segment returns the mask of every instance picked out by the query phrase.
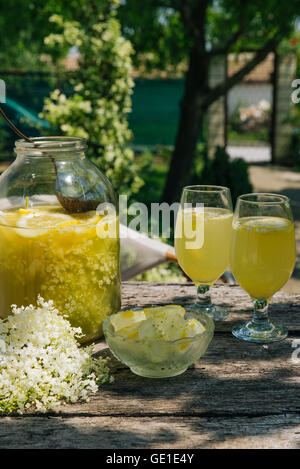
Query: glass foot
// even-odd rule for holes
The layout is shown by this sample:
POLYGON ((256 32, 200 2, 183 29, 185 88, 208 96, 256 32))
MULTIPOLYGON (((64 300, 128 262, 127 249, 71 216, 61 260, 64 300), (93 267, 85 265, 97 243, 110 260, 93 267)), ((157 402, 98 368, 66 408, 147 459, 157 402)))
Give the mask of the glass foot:
POLYGON ((232 334, 239 339, 255 343, 269 343, 284 340, 288 335, 288 331, 283 327, 269 322, 262 326, 256 327, 258 326, 252 322, 254 321, 250 321, 246 323, 241 323, 237 325, 232 328, 232 334))
POLYGON ((196 303, 187 307, 186 308, 187 311, 193 313, 203 313, 207 315, 215 321, 221 321, 227 318, 227 317, 229 313, 224 309, 218 306, 213 305, 211 304, 208 306, 203 306, 196 303))

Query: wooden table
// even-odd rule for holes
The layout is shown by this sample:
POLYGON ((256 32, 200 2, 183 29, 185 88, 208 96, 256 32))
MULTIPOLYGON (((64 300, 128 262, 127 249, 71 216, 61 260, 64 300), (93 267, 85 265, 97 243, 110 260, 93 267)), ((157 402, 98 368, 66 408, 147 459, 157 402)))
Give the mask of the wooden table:
MULTIPOLYGON (((56 412, 45 414, 31 414, 20 416, 3 416, 0 420, 0 448, 103 448, 107 449, 158 448, 300 448, 300 400, 299 383, 300 361, 300 295, 287 295, 279 292, 274 298, 270 308, 271 317, 289 328, 289 337, 285 341, 267 346, 262 346, 239 341, 231 335, 231 327, 238 321, 251 317, 251 303, 246 293, 236 286, 220 285, 213 287, 214 302, 229 308, 230 314, 225 322, 217 323, 214 338, 206 354, 200 361, 181 376, 167 379, 148 379, 136 376, 113 358, 111 364, 115 379, 114 384, 106 385, 86 403, 65 406, 56 412), (299 359, 297 353, 295 340, 299 340, 299 359)), ((144 305, 176 303, 186 305, 194 300, 195 288, 189 284, 144 283, 128 282, 123 285, 123 307, 144 305)), ((109 351, 102 342, 95 347, 105 356, 109 351)))

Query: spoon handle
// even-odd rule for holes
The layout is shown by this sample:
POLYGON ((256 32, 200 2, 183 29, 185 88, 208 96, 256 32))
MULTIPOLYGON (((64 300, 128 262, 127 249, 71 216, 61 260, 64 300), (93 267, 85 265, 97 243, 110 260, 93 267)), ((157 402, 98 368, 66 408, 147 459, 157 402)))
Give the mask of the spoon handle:
POLYGON ((0 106, 0 112, 1 114, 5 120, 16 134, 25 140, 29 142, 33 143, 31 139, 26 136, 18 129, 17 128, 7 116, 4 112, 0 106))

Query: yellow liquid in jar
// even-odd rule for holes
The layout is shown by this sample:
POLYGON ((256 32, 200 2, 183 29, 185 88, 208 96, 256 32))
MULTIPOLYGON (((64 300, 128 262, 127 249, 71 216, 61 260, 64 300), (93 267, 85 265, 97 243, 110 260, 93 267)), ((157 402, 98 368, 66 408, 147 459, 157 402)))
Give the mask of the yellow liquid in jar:
POLYGON ((231 261, 231 268, 236 280, 249 294, 252 298, 259 299, 268 299, 275 293, 280 290, 290 277, 293 271, 295 263, 295 248, 294 227, 292 222, 286 219, 275 217, 248 217, 234 222, 233 227, 233 237, 231 261))
MULTIPOLYGON (((46 300, 53 300, 56 308, 69 319, 72 326, 81 328, 85 335, 81 341, 86 342, 94 340, 102 335, 102 323, 107 316, 118 311, 120 306, 119 237, 108 238, 106 232, 108 228, 105 223, 99 223, 103 219, 93 211, 79 214, 68 214, 59 206, 39 206, 32 209, 14 209, 0 212, 0 317, 7 317, 11 311, 11 304, 24 305, 35 304, 39 294, 46 300)), ((118 227, 118 221, 115 216, 114 224, 118 227)))
POLYGON ((232 234, 232 224, 233 214, 229 209, 204 207, 199 209, 186 209, 179 211, 176 224, 175 237, 175 248, 178 261, 183 270, 193 281, 196 285, 203 284, 211 285, 222 275, 229 265, 232 234), (186 234, 185 226, 188 227, 191 223, 191 229, 196 232, 198 225, 198 230, 202 230, 200 246, 197 248, 189 248, 190 237, 190 233, 186 234))

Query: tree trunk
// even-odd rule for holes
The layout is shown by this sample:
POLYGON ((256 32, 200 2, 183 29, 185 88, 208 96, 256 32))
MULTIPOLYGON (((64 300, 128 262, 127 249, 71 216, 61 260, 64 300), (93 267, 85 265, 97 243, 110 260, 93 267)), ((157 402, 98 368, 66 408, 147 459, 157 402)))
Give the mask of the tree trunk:
POLYGON ((175 145, 165 186, 162 198, 162 201, 170 203, 179 200, 180 194, 183 186, 188 184, 189 179, 197 146, 198 137, 205 110, 202 105, 208 86, 208 76, 209 64, 208 57, 199 53, 195 47, 191 50, 189 66, 185 83, 185 89, 183 98, 180 106, 181 108, 178 128, 175 145))

